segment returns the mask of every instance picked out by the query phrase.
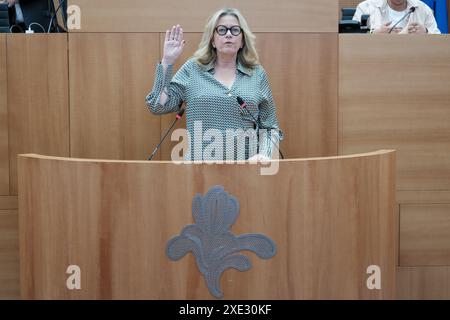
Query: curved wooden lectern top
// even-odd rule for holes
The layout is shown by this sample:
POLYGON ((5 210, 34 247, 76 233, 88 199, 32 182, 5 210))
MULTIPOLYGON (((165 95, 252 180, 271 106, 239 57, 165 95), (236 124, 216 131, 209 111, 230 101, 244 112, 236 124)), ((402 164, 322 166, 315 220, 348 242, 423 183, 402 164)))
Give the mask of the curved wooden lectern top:
MULTIPOLYGON (((21 294, 24 299, 213 299, 195 258, 201 252, 209 250, 216 254, 226 246, 226 242, 202 243, 198 253, 190 252, 177 261, 172 261, 166 252, 169 241, 194 221, 192 210, 194 197, 199 194, 203 197, 213 186, 220 186, 239 203, 239 212, 230 230, 233 235, 261 234, 272 240, 276 247, 276 254, 269 259, 262 259, 252 252, 244 250, 237 254, 246 255, 252 267, 243 273, 231 268, 223 273, 219 284, 225 299, 393 299, 395 292, 396 241, 395 186, 395 151, 379 151, 365 154, 325 158, 281 160, 277 174, 266 176, 260 174, 261 165, 243 164, 176 164, 169 162, 118 161, 61 158, 33 155, 19 155, 19 218, 21 294)), ((220 198, 208 210, 217 215, 221 202, 220 198)), ((220 222, 209 219, 207 223, 214 225, 220 222)))

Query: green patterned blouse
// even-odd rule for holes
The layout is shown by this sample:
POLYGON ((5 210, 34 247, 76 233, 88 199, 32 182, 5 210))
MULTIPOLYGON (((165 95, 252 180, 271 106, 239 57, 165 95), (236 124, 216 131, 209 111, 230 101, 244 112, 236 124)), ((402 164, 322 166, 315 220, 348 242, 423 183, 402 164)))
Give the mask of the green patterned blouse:
POLYGON ((245 160, 257 153, 272 157, 272 152, 278 152, 276 144, 284 137, 279 127, 273 97, 265 70, 260 65, 253 69, 248 69, 238 62, 237 69, 237 74, 234 84, 229 88, 214 78, 214 63, 204 66, 198 63, 193 59, 189 59, 179 70, 172 79, 173 66, 169 64, 164 77, 164 71, 161 62, 157 66, 153 89, 146 98, 146 104, 154 114, 164 114, 178 111, 182 103, 186 102, 186 121, 189 134, 190 153, 185 157, 192 160, 216 160, 220 157, 224 160, 245 160), (244 143, 238 143, 238 129, 243 132, 253 132, 254 139, 247 138, 244 143), (159 102, 159 98, 164 89, 169 98, 163 106, 159 102), (237 100, 238 95, 247 103, 247 110, 241 108, 237 100), (218 142, 216 136, 219 132, 223 137, 222 142, 218 142), (230 150, 230 143, 234 150, 230 150), (230 132, 235 132, 234 137, 230 132))

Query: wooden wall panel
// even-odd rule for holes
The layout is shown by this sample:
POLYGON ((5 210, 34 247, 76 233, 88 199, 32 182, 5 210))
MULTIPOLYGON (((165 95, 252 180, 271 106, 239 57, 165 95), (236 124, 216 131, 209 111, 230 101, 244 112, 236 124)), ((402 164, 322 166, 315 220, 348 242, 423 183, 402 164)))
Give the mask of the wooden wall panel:
POLYGON ((338 4, 336 0, 281 0, 276 2, 271 0, 249 0, 245 1, 233 0, 186 0, 182 1, 174 0, 130 0, 125 2, 118 0, 70 0, 69 5, 78 5, 81 9, 81 30, 73 30, 83 32, 162 32, 174 24, 181 24, 187 32, 202 32, 208 17, 217 10, 225 6, 238 8, 246 18, 252 30, 259 32, 337 32, 338 28, 337 20, 338 12, 338 4))
POLYGON ((437 190, 435 191, 397 191, 397 202, 401 204, 450 204, 450 190, 437 190))
POLYGON ((0 196, 0 210, 11 209, 18 209, 18 197, 16 196, 0 196))
POLYGON ((450 266, 450 204, 438 204, 434 205, 426 204, 418 204, 416 205, 401 205, 400 216, 400 266, 414 266, 435 265, 433 266, 443 265, 450 266))
POLYGON ((157 144, 160 134, 160 119, 156 117, 151 117, 145 103, 145 97, 152 88, 156 64, 159 58, 159 49, 158 34, 69 34, 70 88, 71 157, 122 159, 146 159, 151 148, 157 144))
POLYGON ((365 0, 339 0, 339 8, 340 8, 349 7, 347 8, 355 7, 360 3, 364 1, 365 0))
POLYGON ((19 261, 18 232, 18 219, 17 215, 18 203, 18 196, 0 196, 0 300, 5 299, 16 299, 20 298, 19 287, 19 261))
POLYGON ((8 130, 7 97, 7 79, 6 38, 6 34, 0 34, 0 195, 9 195, 9 162, 8 139, 8 130))
POLYGON ((260 54, 261 61, 268 74, 277 108, 277 115, 281 126, 285 134, 285 140, 281 143, 282 150, 287 158, 329 156, 337 154, 337 98, 338 58, 337 54, 338 38, 336 34, 283 34, 271 33, 258 35, 257 44, 260 54))
POLYGON ((18 228, 18 217, 17 210, 0 210, 0 299, 20 299, 19 270, 19 251, 18 228))
POLYGON ((450 299, 450 267, 400 267, 397 271, 397 299, 404 300, 446 300, 450 299))
POLYGON ((7 68, 8 90, 8 107, 9 139, 10 143, 9 150, 11 195, 17 194, 17 154, 31 152, 36 152, 58 156, 69 156, 69 125, 67 47, 67 34, 41 35, 36 34, 31 37, 19 34, 10 34, 7 38, 7 45, 8 63, 7 68))
POLYGON ((438 36, 370 37, 362 35, 340 35, 339 86, 339 154, 348 154, 386 148, 398 150, 397 160, 398 176, 398 190, 450 190, 450 103, 450 38, 438 36))

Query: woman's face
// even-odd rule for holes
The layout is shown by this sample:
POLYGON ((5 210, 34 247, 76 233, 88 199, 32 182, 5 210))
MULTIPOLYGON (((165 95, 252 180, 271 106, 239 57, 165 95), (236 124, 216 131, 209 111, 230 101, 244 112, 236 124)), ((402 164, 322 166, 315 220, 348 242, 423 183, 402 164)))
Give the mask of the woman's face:
POLYGON ((238 21, 236 17, 232 15, 225 15, 219 19, 214 32, 214 38, 212 44, 216 49, 218 54, 232 55, 236 55, 240 48, 243 47, 243 35, 242 31, 237 35, 233 35, 232 32, 236 33, 239 28, 235 28, 232 30, 226 30, 223 26, 227 28, 238 27, 240 26, 238 21), (226 35, 219 35, 217 31, 217 27, 226 31, 226 35))

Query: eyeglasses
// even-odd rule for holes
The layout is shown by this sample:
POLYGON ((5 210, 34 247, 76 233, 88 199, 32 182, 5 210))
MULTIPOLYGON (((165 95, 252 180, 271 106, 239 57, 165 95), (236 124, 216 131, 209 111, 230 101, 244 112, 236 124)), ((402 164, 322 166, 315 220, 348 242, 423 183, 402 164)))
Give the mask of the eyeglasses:
POLYGON ((242 30, 240 26, 233 26, 229 28, 223 25, 218 25, 220 26, 217 26, 215 30, 216 30, 217 34, 218 34, 221 36, 223 36, 227 34, 229 29, 233 36, 239 36, 237 35, 241 34, 242 30))

